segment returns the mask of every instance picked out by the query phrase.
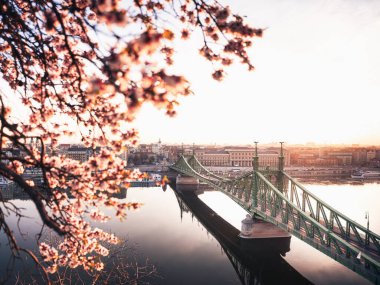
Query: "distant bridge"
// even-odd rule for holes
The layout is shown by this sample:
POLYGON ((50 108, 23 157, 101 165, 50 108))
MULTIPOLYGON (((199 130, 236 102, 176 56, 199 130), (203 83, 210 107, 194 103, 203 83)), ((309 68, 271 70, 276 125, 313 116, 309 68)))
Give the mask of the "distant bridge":
POLYGON ((284 158, 282 148, 279 156, 277 169, 259 167, 259 159, 256 146, 253 161, 253 170, 235 178, 227 178, 216 175, 204 167, 197 159, 194 154, 189 156, 180 155, 178 161, 169 168, 183 175, 193 177, 224 193, 252 215, 258 215, 265 220, 272 223, 285 230, 357 273, 361 275, 375 284, 380 284, 380 236, 341 213, 317 197, 284 171, 284 158))

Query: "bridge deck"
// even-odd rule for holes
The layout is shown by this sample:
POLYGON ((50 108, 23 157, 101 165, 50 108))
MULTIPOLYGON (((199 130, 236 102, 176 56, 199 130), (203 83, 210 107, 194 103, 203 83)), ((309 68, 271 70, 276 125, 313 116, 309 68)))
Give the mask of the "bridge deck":
MULTIPOLYGON (((378 251, 374 248, 368 247, 370 246, 364 247, 357 241, 355 237, 351 238, 345 239, 346 238, 340 235, 342 234, 339 234, 339 228, 336 226, 335 225, 332 231, 336 233, 344 239, 353 246, 359 250, 363 253, 368 255, 370 256, 377 261, 380 262, 380 255, 378 251)), ((320 220, 320 224, 325 225, 325 222, 322 220, 320 220)), ((365 238, 363 237, 362 237, 363 239, 365 238)))
MULTIPOLYGON (((380 262, 380 255, 376 249, 367 247, 364 247, 354 239, 346 239, 339 233, 339 229, 336 225, 331 231, 335 233, 344 239, 353 246, 359 250, 364 254, 366 254, 370 256, 377 261, 380 262)), ((304 228, 300 228, 299 230, 302 235, 307 236, 307 234, 304 228)), ((320 219, 319 223, 325 226, 327 226, 326 225, 323 219, 320 219)), ((281 217, 280 218, 279 216, 274 218, 280 223, 282 222, 281 217)), ((289 221, 289 227, 295 227, 295 226, 292 221, 289 221)), ((271 214, 269 208, 266 212, 266 213, 269 217, 271 214)))
POLYGON ((171 168, 181 173, 198 178, 202 182, 206 183, 224 193, 252 214, 256 214, 265 220, 294 235, 310 245, 376 284, 380 284, 380 236, 364 227, 335 209, 320 199, 291 177, 282 170, 274 171, 267 170, 261 171, 256 167, 252 172, 239 177, 230 179, 216 176, 202 166, 194 156, 188 158, 182 156, 171 168))

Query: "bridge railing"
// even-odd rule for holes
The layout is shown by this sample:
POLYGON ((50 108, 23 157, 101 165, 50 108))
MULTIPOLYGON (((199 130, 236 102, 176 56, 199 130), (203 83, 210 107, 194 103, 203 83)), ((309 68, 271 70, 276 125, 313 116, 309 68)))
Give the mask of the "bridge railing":
POLYGON ((258 177, 260 185, 258 196, 258 207, 251 210, 262 216, 286 230, 291 232, 315 247, 319 249, 318 247, 323 248, 323 252, 327 253, 335 258, 340 258, 342 263, 347 263, 348 257, 351 261, 351 269, 355 264, 364 266, 355 270, 369 270, 376 277, 380 272, 380 263, 372 257, 354 246, 327 227, 317 221, 292 201, 265 178, 265 176, 258 172, 254 173, 258 177), (335 248, 337 255, 332 252, 332 248, 335 248), (342 258, 343 255, 347 258, 342 258))
POLYGON ((286 173, 284 171, 283 173, 290 183, 290 191, 286 191, 286 196, 300 208, 305 212, 308 212, 311 217, 317 221, 323 223, 326 227, 335 232, 345 239, 355 242, 371 250, 377 251, 377 253, 380 253, 380 236, 338 211, 320 199, 309 191, 296 180, 286 173))
POLYGON ((353 245, 350 240, 345 240, 345 236, 343 236, 340 229, 337 233, 335 228, 330 228, 330 223, 326 223, 324 220, 318 220, 317 211, 327 219, 328 211, 332 213, 333 218, 337 224, 337 220, 334 215, 338 215, 339 222, 342 218, 339 213, 309 192, 300 184, 288 175, 284 174, 293 184, 287 191, 285 186, 283 192, 278 189, 265 177, 264 173, 256 171, 250 175, 228 181, 216 180, 213 178, 199 173, 191 167, 185 158, 181 158, 172 168, 180 172, 197 178, 224 193, 248 211, 258 214, 279 227, 290 232, 304 241, 338 261, 357 273, 378 284, 380 273, 380 263, 367 253, 361 244, 353 245), (253 197, 256 190, 253 192, 254 181, 258 184, 257 195, 257 199, 258 203, 257 207, 253 207, 253 197), (313 198, 320 204, 318 208, 327 207, 322 210, 315 211, 312 205, 313 198))

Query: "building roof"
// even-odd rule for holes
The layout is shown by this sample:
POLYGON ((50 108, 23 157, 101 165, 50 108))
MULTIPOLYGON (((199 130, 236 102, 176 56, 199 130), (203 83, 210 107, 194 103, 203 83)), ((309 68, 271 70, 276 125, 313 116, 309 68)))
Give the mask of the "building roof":
POLYGON ((91 149, 83 147, 81 147, 73 146, 75 147, 71 147, 66 150, 66 151, 71 152, 75 152, 73 151, 80 152, 80 151, 85 152, 90 151, 91 149))
POLYGON ((209 150, 205 151, 205 154, 217 154, 221 155, 225 154, 228 155, 229 153, 227 151, 223 150, 209 150))

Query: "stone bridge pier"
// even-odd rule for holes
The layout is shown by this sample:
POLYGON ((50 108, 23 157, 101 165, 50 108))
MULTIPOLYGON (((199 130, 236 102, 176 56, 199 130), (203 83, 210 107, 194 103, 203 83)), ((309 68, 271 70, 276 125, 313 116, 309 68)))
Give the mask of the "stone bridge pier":
POLYGON ((199 188, 199 179, 191 176, 189 176, 182 174, 178 174, 176 178, 176 189, 182 191, 189 191, 198 192, 199 188))

